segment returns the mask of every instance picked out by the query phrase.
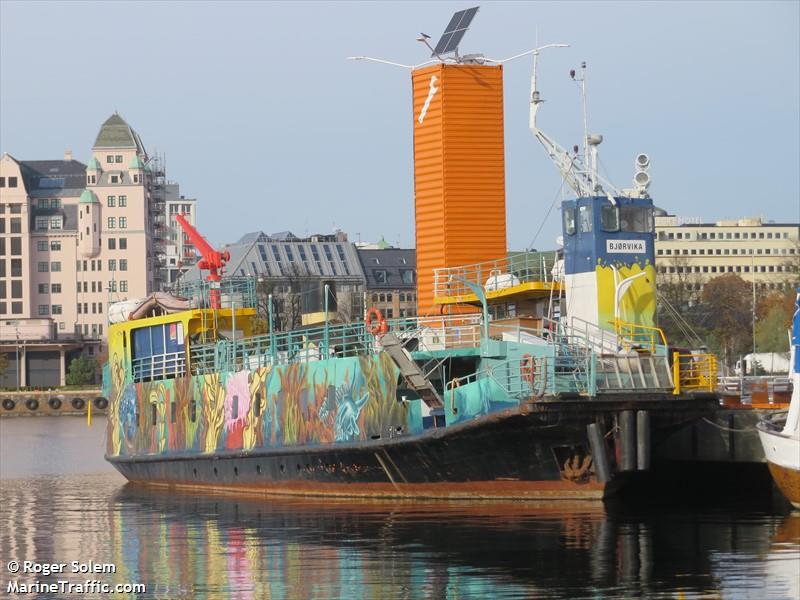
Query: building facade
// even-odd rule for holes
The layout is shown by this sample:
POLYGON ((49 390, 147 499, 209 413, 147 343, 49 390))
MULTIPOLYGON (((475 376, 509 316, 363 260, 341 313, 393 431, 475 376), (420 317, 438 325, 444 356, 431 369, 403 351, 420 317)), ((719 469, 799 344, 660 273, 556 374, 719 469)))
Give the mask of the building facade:
MULTIPOLYGON (((225 248, 231 254, 224 273, 230 276, 257 277, 261 317, 267 314, 266 300, 272 294, 275 326, 278 331, 318 325, 325 322, 346 322, 363 318, 364 275, 354 246, 348 242, 346 233, 339 232, 329 235, 317 235, 301 238, 287 231, 269 235, 259 231, 247 234, 235 243, 225 248), (328 290, 327 315, 325 311, 325 286, 328 290)), ((194 265, 182 276, 186 282, 206 276, 194 265)))
POLYGON ((660 282, 686 281, 686 285, 697 291, 709 280, 725 274, 736 274, 746 281, 752 282, 758 290, 787 289, 797 277, 797 269, 800 262, 800 224, 763 222, 760 218, 749 218, 711 223, 686 222, 675 216, 657 216, 655 220, 656 236, 656 264, 660 282))
MULTIPOLYGON (((89 355, 96 353, 107 332, 108 303, 119 300, 143 297, 160 288, 166 280, 165 264, 167 233, 165 217, 166 182, 159 161, 150 159, 139 136, 116 112, 101 125, 87 165, 73 159, 69 150, 63 160, 19 161, 7 153, 0 158, 0 324, 0 350, 15 360, 21 346, 25 347, 15 373, 31 372, 30 365, 36 361, 35 350, 47 344, 77 344, 69 350, 86 348, 89 355), (34 332, 29 340, 20 332, 34 332)), ((48 367, 51 375, 37 379, 15 374, 22 385, 52 385, 57 371, 63 384, 65 354, 59 355, 61 364, 48 367)))
POLYGON ((386 247, 377 249, 359 248, 358 253, 365 276, 366 286, 367 307, 376 307, 385 318, 411 317, 417 315, 416 262, 416 251, 412 249, 402 249, 386 247))
POLYGON ((196 199, 186 198, 180 194, 179 184, 171 182, 166 185, 166 210, 168 218, 167 225, 168 229, 167 235, 165 259, 166 259, 167 282, 171 284, 178 280, 181 275, 197 262, 196 250, 187 235, 181 228, 176 219, 178 214, 182 214, 191 225, 196 226, 196 218, 197 204, 196 199))

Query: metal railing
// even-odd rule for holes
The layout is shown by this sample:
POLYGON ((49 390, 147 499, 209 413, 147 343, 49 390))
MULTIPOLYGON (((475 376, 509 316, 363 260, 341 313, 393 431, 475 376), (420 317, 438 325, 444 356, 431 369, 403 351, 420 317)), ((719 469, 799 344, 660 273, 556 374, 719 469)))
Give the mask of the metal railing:
POLYGON ((555 258, 548 257, 542 253, 524 252, 489 261, 467 265, 434 269, 434 297, 456 297, 473 295, 473 291, 465 281, 481 286, 488 292, 496 291, 530 282, 549 282, 553 280, 552 274, 555 258))
POLYGON ((251 277, 225 277, 219 282, 210 282, 203 280, 195 280, 189 281, 179 280, 175 287, 175 294, 190 299, 194 308, 211 308, 211 289, 218 289, 220 298, 220 308, 256 308, 257 304, 256 287, 256 280, 251 277))
POLYGON ((673 370, 674 394, 678 395, 683 392, 700 391, 712 392, 716 390, 718 369, 716 356, 712 354, 684 354, 673 352, 673 370))
POLYGON ((151 381, 182 376, 186 374, 186 355, 185 351, 184 351, 134 358, 131 363, 132 378, 133 382, 138 382, 151 381))
POLYGON ((614 329, 619 337, 620 343, 624 351, 637 350, 645 350, 651 353, 655 353, 657 345, 666 348, 667 344, 665 336, 662 329, 623 321, 619 319, 613 321, 614 329))

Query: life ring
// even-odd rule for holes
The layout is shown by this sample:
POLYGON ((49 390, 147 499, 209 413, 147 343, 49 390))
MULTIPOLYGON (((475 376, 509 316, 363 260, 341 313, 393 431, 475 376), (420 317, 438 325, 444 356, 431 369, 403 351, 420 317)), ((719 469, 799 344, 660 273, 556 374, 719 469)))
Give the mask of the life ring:
POLYGON ((533 386, 534 376, 534 360, 531 355, 526 353, 522 357, 520 364, 520 370, 521 378, 530 385, 533 386))
POLYGON ((96 397, 93 402, 95 408, 101 410, 103 410, 107 408, 108 404, 108 402, 106 398, 102 397, 96 397))
POLYGON ((30 398, 25 401, 25 405, 27 409, 31 411, 35 411, 38 410, 39 406, 39 401, 34 398, 30 398))
POLYGON ((85 401, 81 398, 73 398, 70 403, 73 409, 77 410, 81 410, 83 409, 85 405, 85 401))
POLYGON ((9 411, 14 410, 15 406, 16 408, 16 403, 13 399, 9 398, 6 398, 2 400, 2 406, 4 410, 9 411))
POLYGON ((62 405, 62 401, 58 398, 57 397, 53 397, 48 400, 48 406, 53 410, 58 410, 60 409, 62 405))
POLYGON ((388 326, 383 316, 378 308, 373 306, 374 307, 370 307, 365 318, 365 325, 369 333, 375 336, 381 335, 388 332, 388 326))

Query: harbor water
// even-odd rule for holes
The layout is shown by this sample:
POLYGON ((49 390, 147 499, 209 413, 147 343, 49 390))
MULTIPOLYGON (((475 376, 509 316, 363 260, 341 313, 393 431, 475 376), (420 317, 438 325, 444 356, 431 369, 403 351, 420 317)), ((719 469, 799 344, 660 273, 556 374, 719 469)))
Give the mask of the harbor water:
POLYGON ((555 502, 550 504, 321 501, 187 494, 130 487, 103 459, 105 419, 95 419, 89 428, 81 417, 9 418, 0 421, 0 597, 106 597, 97 585, 143 585, 146 591, 121 592, 115 597, 172 598, 350 598, 499 598, 800 598, 800 514, 770 502, 708 503, 690 506, 680 503, 641 501, 612 504, 555 502), (13 585, 58 584, 67 592, 20 593, 13 585), (64 565, 60 572, 43 573, 41 565, 64 565), (39 573, 23 573, 25 565, 39 565, 39 573), (9 572, 16 562, 20 572, 9 572))

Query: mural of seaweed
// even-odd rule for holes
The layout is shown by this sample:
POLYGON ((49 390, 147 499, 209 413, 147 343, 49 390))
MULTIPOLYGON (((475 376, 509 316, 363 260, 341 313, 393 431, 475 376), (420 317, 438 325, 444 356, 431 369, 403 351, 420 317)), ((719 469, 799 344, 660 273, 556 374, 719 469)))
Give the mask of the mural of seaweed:
POLYGON ((243 434, 243 448, 248 449, 263 445, 264 439, 262 421, 271 417, 267 409, 265 382, 272 367, 261 367, 249 373, 249 392, 251 400, 251 406, 260 401, 259 411, 257 416, 255 410, 250 410, 246 416, 243 434))
POLYGON ((224 379, 222 375, 216 373, 197 376, 200 389, 199 396, 205 428, 201 447, 204 453, 213 453, 218 447, 223 428, 225 393, 224 379))
POLYGON ((408 412, 406 405, 396 400, 397 380, 397 369, 388 354, 382 353, 374 357, 364 356, 359 358, 360 365, 364 380, 364 385, 369 398, 361 414, 361 421, 366 437, 384 434, 390 427, 405 426, 408 412))
POLYGON ((287 445, 294 445, 305 441, 300 439, 302 414, 300 406, 302 392, 304 388, 305 370, 304 365, 295 363, 287 366, 280 371, 280 389, 283 396, 280 405, 283 436, 282 444, 287 445))

